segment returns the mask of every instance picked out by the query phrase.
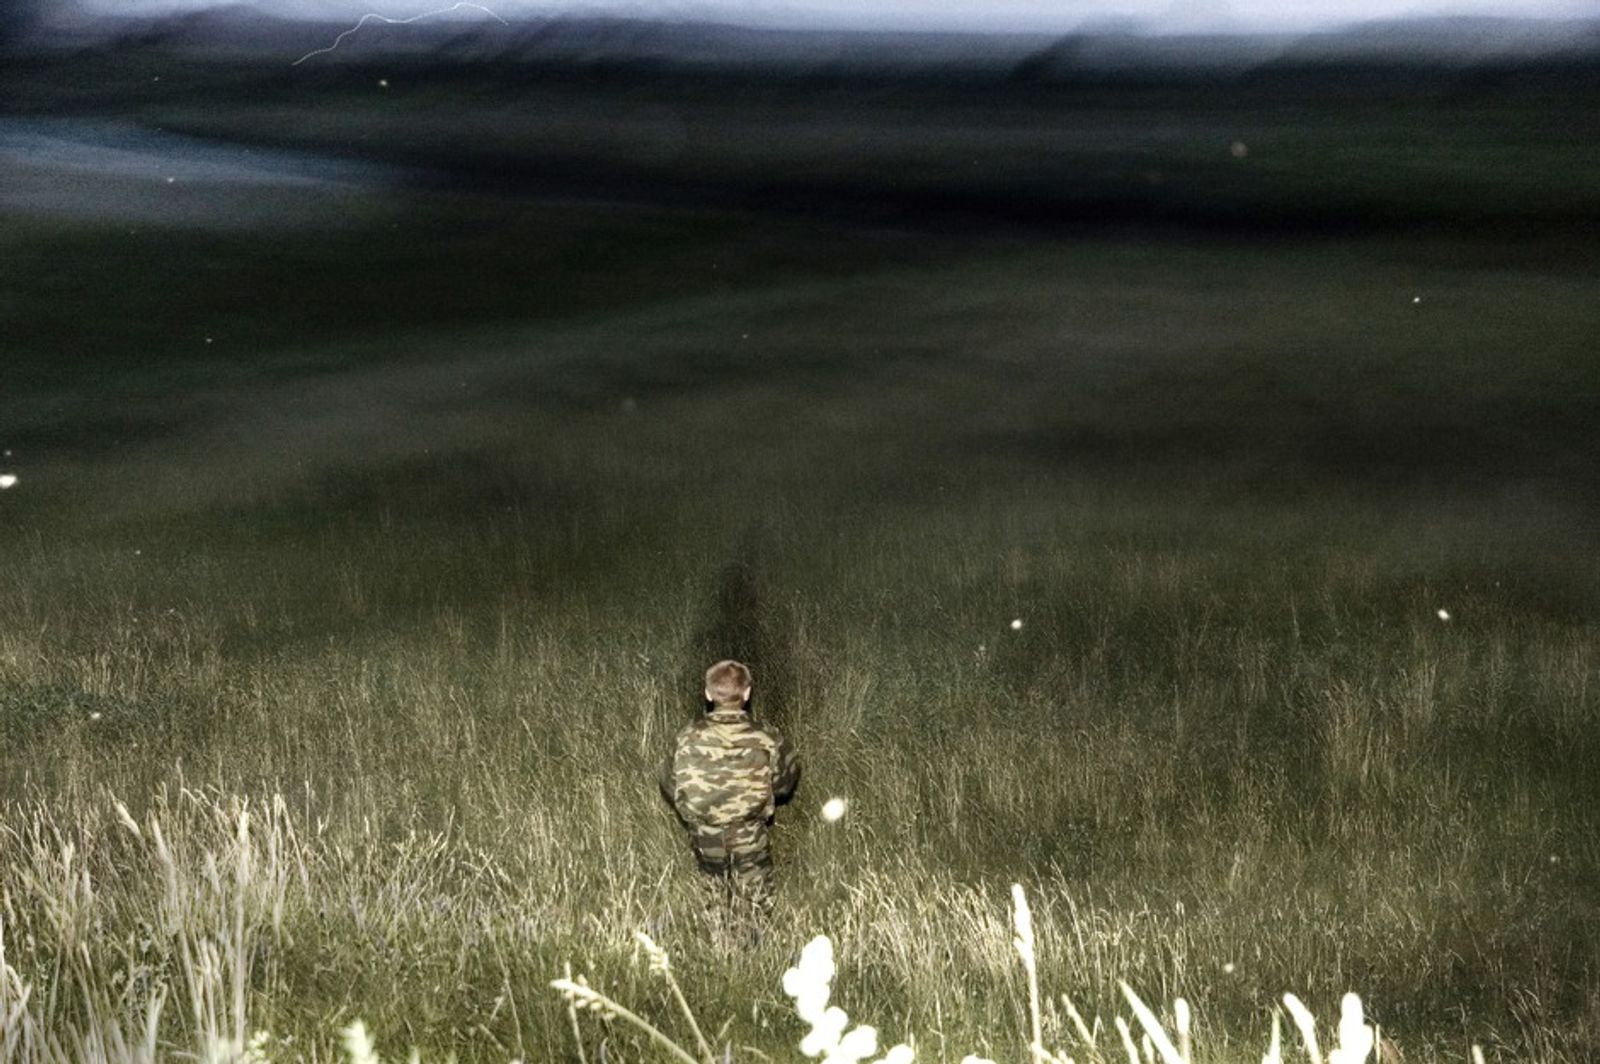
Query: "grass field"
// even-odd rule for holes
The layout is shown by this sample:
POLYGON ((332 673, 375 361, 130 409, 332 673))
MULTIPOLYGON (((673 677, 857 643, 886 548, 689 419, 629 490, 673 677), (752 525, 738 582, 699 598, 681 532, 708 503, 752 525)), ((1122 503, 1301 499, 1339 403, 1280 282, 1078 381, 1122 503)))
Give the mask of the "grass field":
MULTIPOLYGON (((266 1031, 274 1058, 329 1060, 341 1027, 361 1017, 388 1054, 576 1060, 566 1007, 547 985, 567 968, 672 1029, 674 1005, 632 938, 644 928, 665 947, 713 1042, 739 1059, 793 1059, 803 1031, 778 980, 814 933, 838 943, 840 1004, 929 1060, 1026 1059, 1026 996, 1011 943, 1009 884, 1027 886, 1038 930, 1047 1042, 1088 1060, 1054 994, 1111 1021, 1123 978, 1153 1002, 1183 995, 1197 1010, 1197 1060, 1260 1060, 1278 997, 1292 990, 1326 1018, 1353 988, 1409 1060, 1581 1061, 1599 1055, 1600 568, 1596 568, 1597 204, 1578 124, 1593 94, 1542 83, 1502 96, 1223 89, 982 97, 921 86, 756 87, 745 96, 661 80, 434 81, 380 108, 363 69, 297 87, 282 74, 141 55, 12 66, 0 85, 19 114, 109 119, 427 169, 427 179, 287 190, 75 172, 66 188, 97 211, 0 215, 0 469, 19 478, 0 498, 0 1051, 22 1061, 197 1051, 208 1036, 266 1031), (808 765, 798 804, 779 818, 779 915, 760 948, 723 955, 695 927, 691 859, 652 776, 713 658, 751 662, 758 710, 794 737, 808 765), (833 795, 850 802, 838 824, 816 816, 833 795)), ((643 1041, 585 1018, 587 1059, 648 1060, 643 1041)), ((14 186, 56 195, 50 172, 7 162, 14 186)))

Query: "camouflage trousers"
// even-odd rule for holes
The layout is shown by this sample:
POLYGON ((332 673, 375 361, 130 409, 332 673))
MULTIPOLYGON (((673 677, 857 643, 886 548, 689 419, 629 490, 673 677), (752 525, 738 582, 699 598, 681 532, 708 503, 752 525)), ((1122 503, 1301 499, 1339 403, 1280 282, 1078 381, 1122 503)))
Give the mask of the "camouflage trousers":
POLYGON ((759 939, 762 927, 774 908, 774 886, 769 827, 762 821, 731 824, 724 827, 695 827, 691 839, 704 890, 707 922, 714 937, 726 941, 752 941, 759 939))

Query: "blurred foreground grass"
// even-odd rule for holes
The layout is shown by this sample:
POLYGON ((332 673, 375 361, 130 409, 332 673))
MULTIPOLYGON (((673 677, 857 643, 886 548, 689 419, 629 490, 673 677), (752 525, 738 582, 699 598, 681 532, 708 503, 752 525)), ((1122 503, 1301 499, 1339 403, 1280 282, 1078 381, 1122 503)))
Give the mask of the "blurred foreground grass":
MULTIPOLYGON (((1600 1051, 1600 856, 1592 821, 1600 789, 1593 339, 1600 331, 1588 237, 1384 233, 1343 238, 1147 229, 1067 237, 934 232, 686 206, 628 208, 417 190, 363 193, 334 229, 238 233, 16 216, 0 232, 8 346, 0 441, 18 485, 0 496, 0 870, 5 958, 34 996, 0 998, 17 1056, 75 1055, 109 1016, 133 1032, 161 999, 160 1040, 192 1049, 242 1010, 284 1055, 326 1060, 340 1027, 361 1016, 382 1042, 483 1059, 572 1057, 567 1015, 547 984, 570 963, 615 997, 667 1017, 672 1005, 632 938, 643 927, 663 945, 719 1047, 789 1055, 798 1033, 778 977, 813 933, 835 935, 850 1011, 936 1058, 1025 1053, 1026 1008, 1005 916, 1006 884, 1028 885, 1045 984, 1107 1017, 1121 1008, 1116 981, 1196 1005, 1200 1060, 1258 1056, 1274 999, 1292 989, 1325 1015, 1352 988, 1411 1059, 1462 1059, 1469 1041, 1516 1059, 1582 1062, 1600 1051), (780 822, 780 916, 761 948, 723 956, 693 926, 688 853, 651 777, 708 661, 730 653, 753 663, 759 707, 794 736, 809 762, 801 803, 780 822), (832 795, 850 802, 837 825, 813 814, 832 795)), ((645 1052, 618 1029, 607 1051, 624 1060, 645 1052)), ((1049 1042, 1070 1044, 1067 1017, 1048 1012, 1049 1042)))

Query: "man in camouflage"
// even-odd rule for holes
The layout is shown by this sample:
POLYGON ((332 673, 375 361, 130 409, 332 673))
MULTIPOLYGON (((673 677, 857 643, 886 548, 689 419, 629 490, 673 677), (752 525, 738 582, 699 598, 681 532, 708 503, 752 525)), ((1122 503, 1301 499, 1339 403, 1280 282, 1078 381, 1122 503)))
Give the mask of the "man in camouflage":
POLYGON ((797 752, 773 729, 754 722, 749 706, 752 683, 751 671, 738 661, 726 660, 709 667, 705 681, 706 709, 701 717, 682 728, 660 772, 660 790, 688 831, 697 863, 713 893, 713 908, 754 934, 773 907, 773 876, 769 837, 776 807, 791 801, 801 776, 797 752))

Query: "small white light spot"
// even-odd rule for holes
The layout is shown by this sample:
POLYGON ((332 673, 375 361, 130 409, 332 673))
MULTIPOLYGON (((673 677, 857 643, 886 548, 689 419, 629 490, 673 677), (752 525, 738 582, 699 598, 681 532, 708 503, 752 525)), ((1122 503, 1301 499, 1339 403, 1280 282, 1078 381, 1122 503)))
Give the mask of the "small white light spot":
POLYGON ((824 820, 830 822, 838 822, 846 813, 846 801, 842 798, 835 797, 830 799, 822 805, 821 815, 824 820))
POLYGON ((1441 608, 1436 611, 1436 614, 1440 621, 1447 622, 1451 620, 1451 615, 1448 610, 1441 608))
POLYGON ((384 88, 389 88, 389 83, 388 79, 384 78, 385 79, 379 79, 377 83, 379 87, 384 88))
POLYGON ((4 490, 12 488, 19 482, 17 476, 12 474, 4 474, 0 476, 0 490, 4 490))
POLYGON ((1023 626, 1023 620, 1020 618, 1015 618, 1010 623, 1010 628, 1015 631, 1021 630, 1023 626))
POLYGON ((135 549, 132 553, 136 556, 142 556, 142 549, 135 549))
POLYGON ((207 336, 204 340, 205 344, 210 345, 214 343, 214 338, 207 336))
POLYGON ((1237 968, 1232 961, 1224 963, 1221 970, 1226 974, 1233 974, 1237 968))
POLYGON ((167 184, 174 184, 177 178, 169 176, 165 179, 167 184))
POLYGON ((1412 298, 1413 305, 1422 303, 1422 297, 1419 295, 1412 298))
POLYGON ((1248 147, 1243 141, 1235 140, 1230 146, 1230 153, 1234 158, 1241 159, 1246 157, 1250 151, 1248 147))
POLYGON ((102 717, 102 713, 98 711, 94 711, 89 714, 88 719, 92 722, 99 721, 102 717))
POLYGON ((1548 859, 1551 865, 1555 865, 1560 863, 1560 859, 1558 855, 1551 854, 1548 859))

